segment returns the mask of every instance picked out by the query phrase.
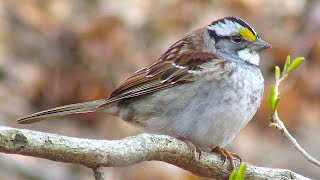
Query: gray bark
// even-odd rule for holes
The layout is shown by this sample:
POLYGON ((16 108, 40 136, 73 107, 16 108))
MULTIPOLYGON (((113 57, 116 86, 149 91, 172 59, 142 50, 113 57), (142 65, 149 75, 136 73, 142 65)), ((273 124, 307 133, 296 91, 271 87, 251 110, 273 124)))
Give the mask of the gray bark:
MULTIPOLYGON (((64 136, 22 129, 18 129, 0 126, 0 152, 11 154, 17 154, 43 158, 55 161, 85 165, 97 172, 101 170, 100 167, 113 166, 126 166, 138 163, 144 161, 149 161, 154 160, 163 161, 177 166, 187 170, 197 175, 202 176, 223 179, 228 178, 230 174, 230 168, 228 160, 224 165, 219 155, 212 153, 202 152, 201 159, 194 159, 190 150, 186 144, 170 136, 160 135, 143 134, 136 136, 130 137, 120 140, 100 140, 84 139, 64 136)), ((309 179, 289 170, 267 168, 254 166, 247 163, 246 179, 309 179)), ((239 161, 236 159, 236 166, 239 167, 239 161)))

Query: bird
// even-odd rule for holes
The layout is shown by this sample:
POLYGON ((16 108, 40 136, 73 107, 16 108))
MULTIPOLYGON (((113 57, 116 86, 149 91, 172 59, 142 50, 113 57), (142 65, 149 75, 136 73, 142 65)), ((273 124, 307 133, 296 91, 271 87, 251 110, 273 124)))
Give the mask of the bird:
POLYGON ((187 143, 194 157, 199 151, 199 159, 201 150, 219 153, 225 159, 230 161, 231 169, 235 168, 234 158, 241 158, 236 154, 231 153, 222 148, 232 141, 237 133, 252 119, 260 105, 262 99, 264 87, 264 80, 259 66, 260 60, 259 53, 263 50, 270 48, 270 44, 262 39, 250 25, 238 17, 229 16, 217 20, 188 34, 169 47, 160 57, 157 61, 139 70, 112 91, 108 98, 62 106, 42 111, 20 118, 16 122, 20 124, 29 124, 48 119, 54 119, 73 114, 96 112, 103 112, 118 116, 125 121, 139 126, 157 133, 166 134, 177 138, 187 143))

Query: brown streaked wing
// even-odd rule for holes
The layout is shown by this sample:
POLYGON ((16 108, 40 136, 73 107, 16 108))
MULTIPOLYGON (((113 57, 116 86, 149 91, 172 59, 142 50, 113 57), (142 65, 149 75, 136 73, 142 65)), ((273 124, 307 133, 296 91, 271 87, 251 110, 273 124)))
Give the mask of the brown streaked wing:
POLYGON ((140 96, 158 91, 174 86, 184 83, 192 82, 197 78, 197 74, 188 71, 191 70, 197 70, 201 71, 200 65, 213 60, 213 61, 217 60, 214 54, 205 52, 192 52, 190 53, 184 53, 179 55, 180 59, 179 61, 166 61, 162 59, 146 68, 141 71, 139 71, 134 75, 128 79, 111 93, 108 101, 103 106, 110 104, 110 103, 124 99, 140 96))

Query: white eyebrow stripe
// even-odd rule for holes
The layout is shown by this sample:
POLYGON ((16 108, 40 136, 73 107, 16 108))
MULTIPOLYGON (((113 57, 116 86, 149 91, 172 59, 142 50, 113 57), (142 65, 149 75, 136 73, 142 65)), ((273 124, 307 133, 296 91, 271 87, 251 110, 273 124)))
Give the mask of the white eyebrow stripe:
MULTIPOLYGON (((223 21, 217 22, 217 23, 213 25, 211 24, 207 26, 208 29, 214 31, 215 31, 218 36, 230 36, 235 34, 239 32, 239 31, 247 28, 240 24, 236 22, 226 19, 223 21)), ((257 36, 256 32, 246 23, 244 22, 249 27, 248 29, 251 31, 253 31, 254 35, 257 36)))
POLYGON ((229 36, 233 34, 238 32, 239 30, 244 29, 244 27, 237 23, 229 20, 224 20, 226 21, 215 23, 217 24, 212 25, 208 25, 208 29, 215 31, 217 35, 222 36, 229 36))

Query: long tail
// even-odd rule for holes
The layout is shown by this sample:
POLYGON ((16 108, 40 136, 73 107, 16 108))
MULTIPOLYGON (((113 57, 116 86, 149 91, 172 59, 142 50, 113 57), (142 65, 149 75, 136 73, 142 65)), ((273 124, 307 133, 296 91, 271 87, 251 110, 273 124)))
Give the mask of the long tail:
POLYGON ((16 121, 17 123, 22 124, 28 124, 33 123, 44 120, 49 119, 55 118, 68 115, 75 114, 93 112, 100 110, 100 106, 106 103, 106 99, 100 99, 102 100, 98 100, 81 103, 73 104, 68 105, 54 108, 35 113, 21 118, 16 121))

